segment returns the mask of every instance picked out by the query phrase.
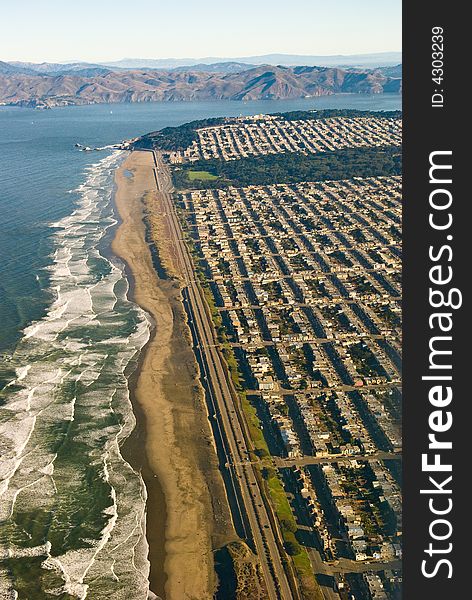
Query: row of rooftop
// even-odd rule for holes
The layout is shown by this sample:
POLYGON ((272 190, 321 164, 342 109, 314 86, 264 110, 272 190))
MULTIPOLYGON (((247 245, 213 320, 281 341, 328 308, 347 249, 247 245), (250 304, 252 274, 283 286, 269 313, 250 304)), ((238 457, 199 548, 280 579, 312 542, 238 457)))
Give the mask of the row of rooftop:
MULTIPOLYGON (((401 498, 399 488, 384 463, 372 459, 378 451, 401 452, 400 410, 401 358, 401 180, 398 176, 376 178, 210 190, 187 192, 180 196, 220 314, 229 340, 235 351, 248 393, 258 394, 270 426, 263 431, 277 439, 283 456, 294 458, 310 455, 330 461, 321 469, 355 560, 385 561, 400 557, 402 551, 395 534, 383 533, 371 513, 367 527, 362 526, 370 509, 355 502, 339 486, 341 468, 332 463, 338 456, 350 460, 363 455, 375 467, 372 485, 381 485, 380 505, 385 504, 401 530, 401 498)), ((333 540, 326 534, 323 542, 334 556, 333 540)), ((314 517, 315 524, 323 517, 318 511, 314 517)))
POLYGON ((267 115, 258 119, 237 121, 221 125, 202 128, 197 130, 198 139, 182 152, 175 152, 170 155, 173 163, 213 159, 234 160, 250 156, 256 156, 288 152, 315 153, 332 151, 350 147, 401 146, 402 122, 400 118, 352 117, 336 117, 324 119, 288 120, 280 116, 267 115))
MULTIPOLYGON (((374 571, 365 570, 362 577, 371 599, 389 600, 390 596, 388 591, 401 587, 401 576, 397 570, 389 568, 391 564, 397 567, 402 555, 401 546, 398 542, 398 536, 383 518, 393 513, 398 521, 398 529, 401 529, 401 494, 398 486, 390 475, 386 476, 380 463, 374 461, 369 465, 352 459, 348 466, 335 464, 323 466, 323 472, 327 481, 333 481, 329 498, 323 497, 318 492, 314 480, 315 475, 312 469, 303 466, 285 469, 284 483, 291 479, 291 484, 288 496, 294 505, 303 506, 302 510, 311 517, 310 533, 317 538, 316 548, 323 560, 334 567, 340 562, 339 549, 346 543, 354 559, 358 562, 374 563, 380 560, 385 566, 385 571, 374 571), (360 507, 363 500, 362 494, 368 495, 370 505, 367 510, 360 507), (326 516, 334 511, 337 517, 334 521, 332 516, 326 516), (391 530, 385 533, 386 528, 391 530)), ((349 594, 350 586, 344 575, 335 571, 335 588, 340 594, 340 598, 353 598, 349 594)))

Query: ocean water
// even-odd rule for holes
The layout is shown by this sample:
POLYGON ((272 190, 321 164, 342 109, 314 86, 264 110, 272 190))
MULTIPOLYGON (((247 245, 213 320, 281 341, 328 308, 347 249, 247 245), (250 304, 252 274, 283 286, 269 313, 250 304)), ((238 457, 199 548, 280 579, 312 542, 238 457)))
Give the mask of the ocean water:
POLYGON ((0 599, 146 599, 149 569, 145 531, 145 489, 141 478, 121 456, 120 445, 136 425, 126 382, 149 335, 148 316, 128 299, 129 287, 123 263, 111 254, 110 245, 117 220, 112 200, 114 172, 126 155, 119 151, 80 153, 73 147, 76 142, 98 148, 159 128, 209 116, 249 114, 300 109, 335 107, 393 110, 401 107, 401 98, 396 95, 375 96, 343 96, 292 101, 168 103, 74 107, 46 111, 0 108, 0 599))

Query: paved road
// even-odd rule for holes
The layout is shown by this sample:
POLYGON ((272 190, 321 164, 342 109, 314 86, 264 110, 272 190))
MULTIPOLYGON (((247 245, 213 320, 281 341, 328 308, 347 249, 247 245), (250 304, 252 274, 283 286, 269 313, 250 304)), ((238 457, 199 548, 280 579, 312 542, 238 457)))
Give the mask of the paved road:
MULTIPOLYGON (((368 384, 360 386, 355 386, 344 384, 310 389, 306 390, 301 390, 281 388, 275 389, 273 391, 282 395, 308 395, 317 393, 321 390, 342 391, 342 392, 374 390, 389 389, 393 387, 402 388, 402 383, 398 381, 392 381, 387 383, 375 384, 368 384)), ((264 392, 258 389, 247 390, 247 394, 252 395, 260 395, 264 392)))
MULTIPOLYGON (((339 340, 332 338, 323 338, 311 337, 301 340, 305 343, 316 344, 320 344, 333 343, 339 340)), ((368 333, 363 333, 360 337, 372 339, 377 340, 385 340, 385 336, 381 335, 377 335, 368 333)), ((257 345, 268 346, 276 346, 280 343, 276 342, 267 340, 263 340, 257 345)), ((239 347, 243 347, 246 345, 239 342, 231 342, 231 346, 236 348, 239 347)), ((262 305, 252 305, 248 306, 244 306, 243 308, 257 309, 261 309, 262 305)), ((218 307, 219 312, 228 312, 228 310, 233 310, 232 308, 228 309, 228 307, 218 307)), ((268 305, 263 305, 266 307, 268 305)))
POLYGON ((326 562, 321 558, 320 554, 316 548, 307 548, 315 573, 331 576, 341 573, 345 574, 354 573, 363 573, 372 571, 395 570, 400 570, 402 567, 402 560, 380 561, 357 561, 347 558, 340 558, 333 561, 326 562))
POLYGON ((400 570, 402 567, 402 560, 396 560, 384 562, 360 562, 348 559, 342 558, 337 561, 328 564, 327 571, 328 569, 333 573, 362 573, 371 571, 396 570, 400 570))
POLYGON ((192 261, 187 247, 182 237, 182 233, 171 196, 172 184, 169 172, 159 153, 155 152, 156 172, 156 183, 162 199, 172 241, 185 285, 183 292, 184 300, 191 316, 191 325, 197 340, 197 349, 201 359, 203 376, 216 410, 214 417, 219 422, 224 433, 225 449, 228 459, 228 469, 231 473, 235 488, 239 488, 240 509, 246 514, 252 540, 261 564, 263 576, 267 587, 268 600, 288 600, 298 597, 298 592, 292 593, 282 561, 282 553, 278 544, 280 540, 280 532, 276 523, 270 519, 255 472, 255 467, 249 460, 249 447, 243 420, 239 414, 235 393, 231 388, 218 348, 210 315, 200 287, 195 279, 192 261))
POLYGON ((349 456, 345 455, 328 456, 324 457, 306 456, 291 458, 274 457, 274 462, 277 467, 303 466, 305 465, 347 462, 353 460, 363 461, 386 460, 396 459, 401 461, 402 457, 402 454, 393 452, 384 452, 380 451, 373 454, 353 455, 349 456))

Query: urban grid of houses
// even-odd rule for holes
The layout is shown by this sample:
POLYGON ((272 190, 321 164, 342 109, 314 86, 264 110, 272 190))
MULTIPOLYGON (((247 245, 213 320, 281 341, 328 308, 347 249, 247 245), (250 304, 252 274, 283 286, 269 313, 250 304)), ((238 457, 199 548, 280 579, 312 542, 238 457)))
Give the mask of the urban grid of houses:
MULTIPOLYGON (((345 180, 184 191, 178 196, 203 264, 214 301, 243 378, 245 393, 257 410, 276 465, 295 492, 288 495, 295 513, 303 508, 312 532, 319 537, 320 557, 326 566, 344 557, 346 564, 358 564, 373 599, 388 599, 390 584, 400 582, 402 507, 398 470, 401 458, 401 180, 399 175, 345 180)), ((245 156, 284 152, 326 152, 346 147, 397 146, 401 143, 401 120, 369 117, 289 121, 279 117, 263 116, 199 130, 198 139, 186 151, 170 154, 173 162, 215 158, 231 161, 245 156)))

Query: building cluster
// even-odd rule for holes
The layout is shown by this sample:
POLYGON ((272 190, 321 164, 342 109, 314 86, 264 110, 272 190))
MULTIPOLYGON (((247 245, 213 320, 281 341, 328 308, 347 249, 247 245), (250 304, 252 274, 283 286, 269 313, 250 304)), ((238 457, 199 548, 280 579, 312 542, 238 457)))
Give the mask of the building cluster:
POLYGON ((365 577, 369 588, 369 592, 371 596, 372 600, 388 600, 388 596, 385 590, 383 582, 381 578, 378 574, 374 573, 367 573, 365 577))
MULTIPOLYGON (((398 527, 401 531, 401 508, 396 503, 396 498, 400 496, 400 489, 391 476, 385 477, 381 466, 376 460, 368 465, 356 460, 348 460, 348 467, 335 464, 322 465, 327 481, 331 483, 329 496, 323 499, 316 489, 311 468, 302 466, 285 469, 285 473, 291 471, 294 484, 291 488, 293 495, 302 506, 304 514, 311 518, 311 533, 316 536, 318 552, 328 568, 332 567, 335 580, 335 588, 343 600, 353 597, 348 593, 350 587, 345 575, 335 568, 340 564, 340 547, 347 543, 353 559, 359 564, 363 561, 366 568, 360 571, 366 589, 372 598, 390 600, 391 595, 401 587, 401 573, 397 570, 398 562, 401 557, 401 548, 397 541, 398 530, 392 533, 392 524, 384 522, 385 514, 399 519, 398 527), (378 571, 369 571, 369 565, 379 562, 397 567, 378 571), (366 497, 370 501, 367 510, 360 505, 366 497), (326 517, 334 512, 337 517, 326 517)), ((343 564, 346 572, 349 572, 346 559, 343 564)))
POLYGON ((339 518, 339 531, 341 536, 345 538, 356 561, 375 560, 386 562, 401 559, 401 547, 398 541, 401 530, 402 513, 398 501, 401 492, 393 478, 380 462, 372 460, 369 464, 351 459, 349 466, 339 463, 323 464, 322 469, 329 488, 332 506, 339 518))
POLYGON ((313 528, 319 538, 321 550, 325 559, 333 560, 337 556, 336 544, 320 501, 311 477, 309 470, 305 467, 294 468, 297 484, 297 491, 305 505, 306 509, 311 516, 313 528))
POLYGON ((295 399, 301 418, 301 425, 307 434, 313 455, 317 457, 333 457, 337 455, 347 456, 370 455, 375 453, 377 449, 350 396, 346 392, 326 390, 321 393, 295 394, 295 399))
MULTIPOLYGON (((397 473, 401 451, 401 356, 402 334, 401 303, 401 178, 395 175, 344 180, 198 190, 180 193, 180 200, 224 331, 219 341, 232 349, 247 396, 254 401, 273 455, 295 473, 297 492, 315 531, 324 561, 349 560, 362 568, 364 582, 373 598, 389 598, 389 579, 363 568, 362 563, 379 563, 386 572, 397 567, 401 556, 402 503, 397 473)), ((181 160, 218 158, 228 160, 257 155, 285 152, 322 152, 348 147, 400 145, 402 120, 370 117, 313 119, 290 121, 278 116, 262 116, 198 130, 198 139, 181 160)))
POLYGON ((173 162, 181 162, 214 159, 233 160, 246 157, 289 152, 314 153, 338 150, 344 148, 401 145, 402 120, 394 118, 360 117, 349 118, 345 117, 322 118, 303 120, 288 120, 281 116, 262 115, 254 118, 244 117, 222 125, 207 127, 197 130, 198 138, 186 150, 172 154, 173 162))
MULTIPOLYGON (((400 413, 401 409, 401 181, 399 177, 377 178, 194 191, 182 194, 181 199, 193 223, 193 235, 204 262, 217 307, 222 317, 228 341, 233 346, 248 392, 259 395, 269 414, 274 434, 289 458, 310 455, 331 460, 336 457, 375 459, 380 451, 394 454, 401 451, 400 413)), ((340 494, 339 473, 331 462, 322 469, 343 522, 356 560, 396 558, 399 549, 373 525, 375 546, 362 525, 362 513, 345 493, 340 494)), ((384 490, 383 497, 399 524, 401 515, 400 494, 383 462, 376 464, 376 479, 384 490)))

